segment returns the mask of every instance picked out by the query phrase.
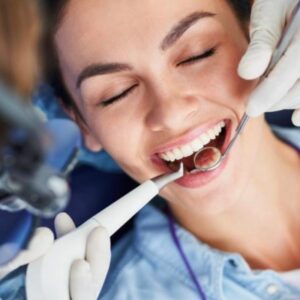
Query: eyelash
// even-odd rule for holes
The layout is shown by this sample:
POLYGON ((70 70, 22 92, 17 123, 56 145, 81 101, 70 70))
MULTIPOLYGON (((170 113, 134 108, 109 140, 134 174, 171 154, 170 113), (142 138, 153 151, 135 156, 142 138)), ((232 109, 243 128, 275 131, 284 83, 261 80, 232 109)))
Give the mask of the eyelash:
POLYGON ((192 64, 199 61, 200 60, 210 57, 214 55, 216 51, 216 47, 215 47, 213 48, 212 48, 199 55, 194 56, 187 59, 183 61, 178 63, 176 66, 180 66, 185 65, 192 64))
POLYGON ((114 103, 117 101, 122 100, 120 99, 124 98, 130 94, 138 85, 139 84, 134 84, 136 85, 132 85, 132 86, 121 93, 113 97, 103 101, 101 103, 102 106, 105 107, 114 103))
MULTIPOLYGON (((191 57, 177 64, 176 66, 179 66, 191 64, 198 62, 200 60, 210 57, 215 54, 216 50, 216 47, 212 48, 199 55, 191 57)), ((134 90, 138 85, 139 84, 134 84, 136 85, 133 85, 121 93, 115 96, 101 102, 101 106, 105 107, 110 105, 122 99, 123 98, 127 97, 130 93, 134 91, 134 90)))

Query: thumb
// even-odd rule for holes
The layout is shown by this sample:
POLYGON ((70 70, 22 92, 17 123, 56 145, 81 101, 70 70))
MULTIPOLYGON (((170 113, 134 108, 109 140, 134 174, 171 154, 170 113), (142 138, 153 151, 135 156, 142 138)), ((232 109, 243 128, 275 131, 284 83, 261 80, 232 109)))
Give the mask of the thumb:
POLYGON ((283 4, 282 0, 277 1, 275 6, 274 0, 256 0, 253 6, 250 24, 250 43, 246 52, 242 58, 238 68, 238 72, 241 77, 248 80, 252 80, 258 78, 264 74, 270 62, 273 53, 280 39, 286 18, 286 5, 283 4))
POLYGON ((51 230, 45 227, 41 227, 36 229, 26 249, 20 252, 18 256, 13 260, 4 266, 0 266, 0 280, 9 273, 14 270, 35 260, 44 255, 53 243, 54 238, 51 230))
POLYGON ((45 254, 52 244, 54 239, 52 231, 48 228, 44 227, 40 227, 35 230, 34 234, 29 243, 26 249, 20 253, 19 257, 17 257, 16 262, 17 265, 19 260, 20 262, 19 266, 27 264, 33 261, 41 256, 45 254))
POLYGON ((109 235, 107 231, 104 227, 99 226, 92 231, 88 237, 86 251, 86 258, 90 265, 90 266, 95 284, 97 287, 97 292, 100 292, 102 286, 109 268, 111 257, 111 248, 110 239, 109 235))

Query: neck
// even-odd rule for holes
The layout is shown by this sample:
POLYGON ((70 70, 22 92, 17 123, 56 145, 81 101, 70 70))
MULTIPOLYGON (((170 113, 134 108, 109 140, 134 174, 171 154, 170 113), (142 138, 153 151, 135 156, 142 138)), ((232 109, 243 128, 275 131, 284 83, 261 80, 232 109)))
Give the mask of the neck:
POLYGON ((265 133, 264 138, 264 145, 260 150, 259 156, 250 176, 246 187, 234 202, 234 205, 215 215, 206 215, 196 209, 188 211, 173 205, 171 207, 175 217, 181 225, 187 229, 200 239, 211 246, 224 251, 241 253, 252 268, 261 269, 269 268, 275 270, 282 271, 300 268, 300 240, 299 236, 300 224, 299 218, 296 212, 300 210, 300 189, 299 185, 300 173, 300 162, 298 152, 276 138, 271 132, 268 127, 264 126, 265 133))

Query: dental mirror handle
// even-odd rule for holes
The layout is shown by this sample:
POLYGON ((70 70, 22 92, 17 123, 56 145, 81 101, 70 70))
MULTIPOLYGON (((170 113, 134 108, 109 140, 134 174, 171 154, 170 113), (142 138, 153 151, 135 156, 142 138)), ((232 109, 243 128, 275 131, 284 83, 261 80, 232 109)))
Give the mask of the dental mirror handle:
POLYGON ((159 193, 159 190, 169 183, 183 176, 184 172, 183 164, 181 164, 179 171, 158 177, 152 180, 148 180, 123 197, 106 208, 70 233, 56 240, 51 248, 45 255, 28 266, 26 280, 26 287, 27 299, 32 300, 59 300, 70 300, 69 289, 69 275, 72 263, 77 259, 85 259, 86 243, 88 236, 92 230, 100 225, 106 228, 110 236, 116 232, 123 225, 145 205, 159 193))
MULTIPOLYGON (((268 67, 263 76, 263 78, 266 78, 274 68, 281 58, 285 53, 288 47, 292 41, 296 32, 300 27, 300 2, 299 0, 293 11, 291 15, 291 18, 284 31, 276 49, 273 54, 271 61, 268 67)), ((222 159, 226 156, 234 144, 237 138, 241 133, 244 128, 248 122, 250 118, 245 112, 232 140, 222 155, 222 159)))

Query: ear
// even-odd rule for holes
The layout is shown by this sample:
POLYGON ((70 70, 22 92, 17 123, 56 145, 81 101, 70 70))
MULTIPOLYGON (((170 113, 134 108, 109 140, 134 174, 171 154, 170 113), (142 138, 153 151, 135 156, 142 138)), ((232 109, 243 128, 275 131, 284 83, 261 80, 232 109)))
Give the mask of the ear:
POLYGON ((102 145, 100 144, 89 130, 88 131, 80 129, 82 130, 83 137, 84 139, 84 143, 86 147, 87 148, 91 151, 96 152, 98 152, 102 150, 102 145))
POLYGON ((98 152, 102 150, 102 145, 98 142, 96 138, 88 127, 88 126, 83 119, 83 117, 79 116, 79 113, 75 112, 73 108, 68 108, 60 101, 63 108, 66 113, 79 127, 81 131, 84 141, 85 146, 91 151, 96 152, 98 152))

